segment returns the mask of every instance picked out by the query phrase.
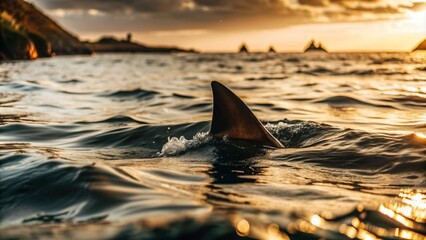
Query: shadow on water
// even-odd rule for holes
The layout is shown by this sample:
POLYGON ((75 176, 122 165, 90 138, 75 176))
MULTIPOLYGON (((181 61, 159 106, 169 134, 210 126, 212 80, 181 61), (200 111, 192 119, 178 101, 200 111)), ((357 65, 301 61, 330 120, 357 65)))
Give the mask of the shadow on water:
POLYGON ((216 143, 214 149, 215 157, 212 162, 212 168, 207 172, 212 179, 212 184, 227 184, 250 183, 257 183, 256 176, 262 174, 265 167, 256 167, 256 157, 261 157, 267 153, 267 149, 257 146, 249 145, 246 143, 242 144, 234 141, 233 143, 216 143))
POLYGON ((211 161, 211 166, 205 173, 211 178, 210 183, 207 184, 204 193, 206 202, 213 205, 215 208, 220 209, 225 205, 234 205, 238 209, 240 205, 250 204, 246 201, 247 197, 243 195, 232 191, 226 186, 232 186, 238 184, 252 184, 258 182, 258 177, 264 173, 266 167, 257 166, 258 157, 264 156, 267 152, 266 148, 236 141, 218 141, 216 140, 212 147, 213 151, 213 158, 211 161))

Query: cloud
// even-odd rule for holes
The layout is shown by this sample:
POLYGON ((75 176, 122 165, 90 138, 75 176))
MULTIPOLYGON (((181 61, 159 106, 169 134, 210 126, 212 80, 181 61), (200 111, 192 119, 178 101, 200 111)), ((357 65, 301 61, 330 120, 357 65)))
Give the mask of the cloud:
POLYGON ((172 11, 180 10, 188 0, 35 0, 29 1, 40 5, 49 10, 62 9, 76 10, 85 9, 95 9, 99 11, 108 12, 120 12, 125 11, 155 13, 155 12, 172 11))
POLYGON ((332 12, 349 10, 349 14, 357 14, 357 12, 380 13, 385 13, 392 14, 400 12, 400 10, 416 10, 420 6, 424 6, 426 2, 419 0, 27 0, 37 4, 48 10, 55 10, 59 9, 68 10, 86 10, 93 9, 104 12, 114 12, 151 13, 184 11, 189 9, 193 11, 225 12, 237 14, 246 13, 258 13, 262 12, 264 15, 273 14, 288 14, 293 13, 298 16, 297 11, 321 10, 324 12, 332 12))
POLYGON ((102 31, 113 30, 118 31, 124 28, 128 31, 161 31, 198 29, 219 30, 248 30, 281 28, 290 25, 317 22, 373 20, 381 20, 401 17, 408 12, 418 11, 425 8, 426 2, 418 0, 27 0, 36 4, 53 16, 60 18, 60 22, 72 27, 78 31, 88 31, 95 30, 102 31), (105 25, 107 19, 109 24, 105 25))

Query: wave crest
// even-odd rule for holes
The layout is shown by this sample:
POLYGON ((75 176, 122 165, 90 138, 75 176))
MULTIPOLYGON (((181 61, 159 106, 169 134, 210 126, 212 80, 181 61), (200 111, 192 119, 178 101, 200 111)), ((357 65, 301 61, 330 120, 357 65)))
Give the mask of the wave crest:
POLYGON ((174 137, 168 137, 168 141, 163 146, 161 150, 162 151, 157 154, 160 156, 173 156, 178 155, 187 151, 187 150, 195 148, 208 142, 212 139, 212 136, 207 132, 199 132, 191 139, 187 139, 183 136, 178 137, 180 138, 174 137))

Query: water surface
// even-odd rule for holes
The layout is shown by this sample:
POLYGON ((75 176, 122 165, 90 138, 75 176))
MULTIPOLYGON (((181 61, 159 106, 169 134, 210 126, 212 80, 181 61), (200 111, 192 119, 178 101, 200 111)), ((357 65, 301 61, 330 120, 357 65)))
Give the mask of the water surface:
POLYGON ((25 238, 114 239, 227 239, 246 238, 279 239, 408 239, 426 239, 426 52, 409 53, 325 54, 173 54, 169 55, 139 54, 118 54, 89 56, 72 56, 0 64, 0 229, 3 239, 25 238), (286 148, 272 149, 213 138, 208 135, 212 108, 210 84, 214 80, 222 82, 242 98, 286 148))

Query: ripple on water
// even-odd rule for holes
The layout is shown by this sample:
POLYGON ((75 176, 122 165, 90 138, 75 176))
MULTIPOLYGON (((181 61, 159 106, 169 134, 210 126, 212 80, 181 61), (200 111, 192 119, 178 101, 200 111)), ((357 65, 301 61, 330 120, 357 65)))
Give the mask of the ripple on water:
MULTIPOLYGON (((149 182, 146 177, 143 183, 140 178, 141 174, 133 170, 129 171, 124 168, 114 168, 103 165, 93 164, 82 166, 70 162, 53 160, 47 161, 41 157, 25 155, 14 155, 10 156, 2 156, 0 161, 2 194, 0 211, 2 227, 21 223, 47 223, 93 221, 99 221, 117 219, 134 215, 147 216, 154 213, 167 215, 183 212, 191 213, 195 210, 205 208, 177 192, 166 193, 153 187, 157 185, 156 181, 149 182)), ((150 175, 155 174, 157 180, 164 178, 169 182, 174 176, 179 181, 196 181, 200 179, 178 175, 159 173, 150 171, 150 175)))
POLYGON ((168 55, 140 54, 101 54, 90 57, 73 56, 33 61, 2 63, 0 73, 0 206, 1 239, 65 238, 168 239, 353 239, 425 239, 425 183, 424 176, 426 149, 424 113, 425 99, 421 78, 424 74, 424 53, 372 54, 174 54, 168 55), (227 139, 216 139, 207 134, 210 125, 211 95, 209 84, 213 80, 223 81, 250 103, 262 119, 301 119, 270 122, 265 127, 287 147, 272 149, 227 139), (347 106, 353 111, 327 119, 323 110, 336 111, 347 106))
POLYGON ((378 104, 366 101, 363 101, 353 97, 345 96, 331 96, 333 97, 329 97, 319 100, 318 100, 313 103, 323 103, 327 104, 331 106, 351 106, 362 105, 375 107, 382 108, 395 108, 394 106, 390 105, 382 104, 378 104))
POLYGON ((146 99, 151 98, 160 93, 156 92, 157 91, 150 91, 142 89, 135 89, 133 90, 125 90, 117 91, 105 94, 101 94, 101 96, 108 97, 116 98, 129 99, 146 99))

